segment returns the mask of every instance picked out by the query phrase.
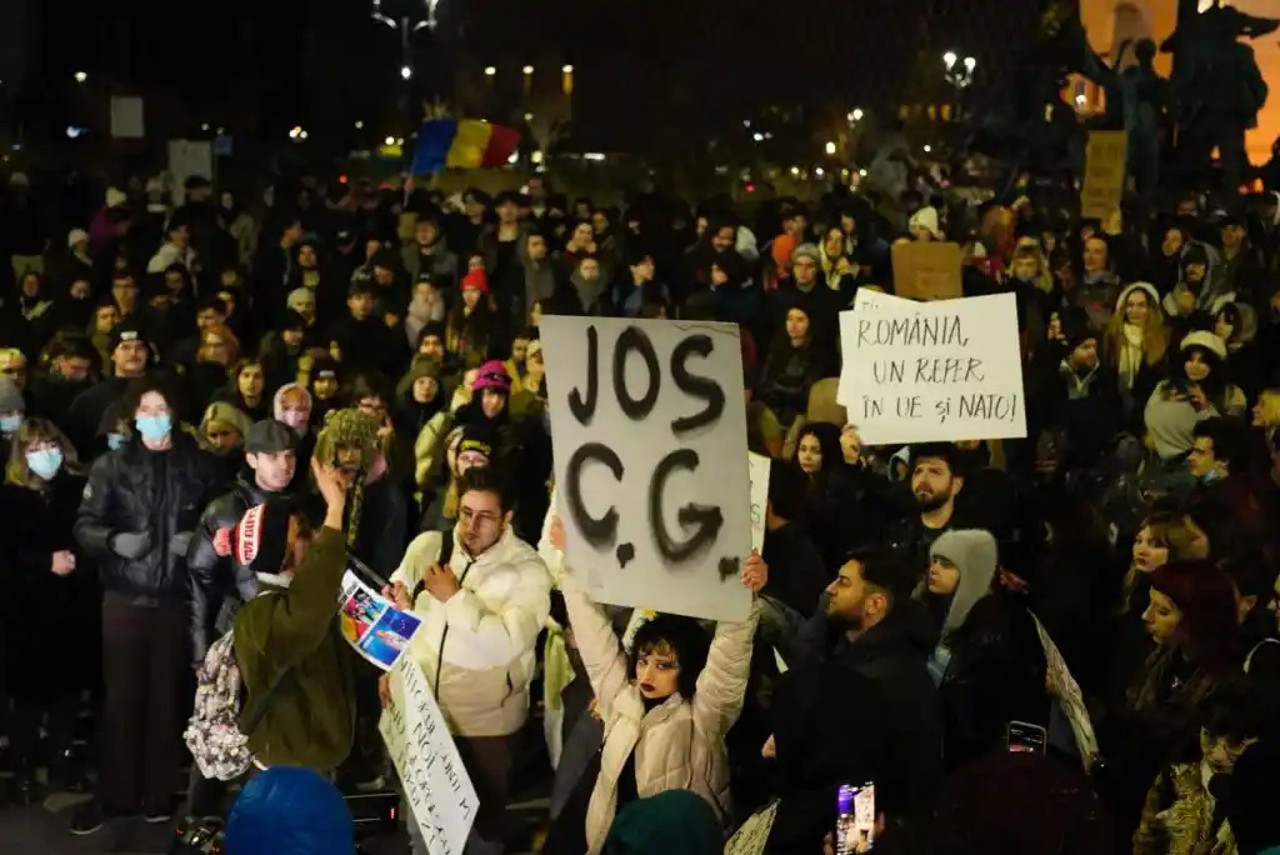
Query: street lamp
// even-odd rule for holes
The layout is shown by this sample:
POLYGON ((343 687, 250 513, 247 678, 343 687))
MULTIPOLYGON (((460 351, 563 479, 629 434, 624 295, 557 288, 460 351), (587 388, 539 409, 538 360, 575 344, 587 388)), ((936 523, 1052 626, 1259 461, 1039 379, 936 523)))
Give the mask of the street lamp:
POLYGON ((492 66, 487 66, 484 70, 484 75, 491 78, 495 76, 497 72, 496 67, 492 66))
POLYGON ((400 73, 401 78, 407 81, 411 79, 413 74, 412 68, 407 64, 401 66, 400 73))
POLYGON ((564 64, 561 69, 563 74, 570 75, 574 73, 574 66, 571 64, 564 64))
POLYGON ((75 81, 80 84, 84 84, 87 80, 88 76, 86 72, 82 71, 76 71, 73 76, 75 81))
POLYGON ((973 82, 977 64, 977 59, 969 55, 962 59, 953 51, 948 51, 942 56, 945 69, 944 75, 947 81, 958 90, 968 88, 973 82))
POLYGON ((534 72, 534 67, 531 65, 525 65, 522 70, 523 74, 530 77, 534 72))
POLYGON ((863 110, 860 108, 855 108, 852 114, 854 121, 861 121, 865 115, 863 110))
POLYGON ((355 130, 362 130, 364 126, 363 120, 357 120, 354 124, 355 130))
POLYGON ((836 142, 832 141, 828 141, 825 145, 825 152, 828 156, 832 156, 836 154, 837 150, 837 146, 836 142))

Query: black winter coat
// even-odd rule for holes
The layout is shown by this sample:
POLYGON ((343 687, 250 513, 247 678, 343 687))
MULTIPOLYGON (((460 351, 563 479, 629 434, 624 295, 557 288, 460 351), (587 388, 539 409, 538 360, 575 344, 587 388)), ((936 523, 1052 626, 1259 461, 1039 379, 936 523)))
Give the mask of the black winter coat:
POLYGON ((194 663, 202 661, 211 643, 230 630, 235 613, 242 604, 257 594, 258 587, 256 577, 251 569, 235 562, 233 558, 220 556, 214 550, 214 540, 220 528, 235 526, 249 509, 263 503, 274 495, 258 487, 245 473, 241 473, 230 490, 209 503, 200 519, 187 556, 187 565, 190 573, 192 654, 194 663))
POLYGON ((103 591, 148 598, 185 598, 188 589, 186 549, 179 553, 171 549, 173 536, 193 533, 206 506, 219 486, 213 461, 186 434, 174 429, 171 449, 164 452, 147 451, 136 436, 122 448, 100 457, 93 465, 75 526, 75 537, 87 554, 98 560, 103 591), (115 553, 110 542, 115 534, 144 532, 150 535, 150 549, 138 559, 125 559, 115 553))
POLYGON ((99 602, 97 579, 92 561, 87 560, 73 539, 72 531, 85 481, 80 477, 60 472, 48 491, 42 492, 10 484, 0 485, 0 544, 4 545, 0 559, 0 604, 5 641, 5 666, 9 676, 8 690, 16 697, 47 701, 60 692, 90 687, 99 669, 99 660, 90 654, 97 647, 99 602), (76 571, 62 578, 51 570, 53 552, 70 550, 77 555, 76 571))
POLYGON ((1050 705, 1045 686, 1046 663, 1038 632, 1030 612, 1014 596, 999 593, 985 596, 974 605, 963 625, 950 636, 951 657, 939 688, 943 714, 946 765, 953 770, 1001 745, 1009 722, 1016 720, 1048 727, 1050 705))

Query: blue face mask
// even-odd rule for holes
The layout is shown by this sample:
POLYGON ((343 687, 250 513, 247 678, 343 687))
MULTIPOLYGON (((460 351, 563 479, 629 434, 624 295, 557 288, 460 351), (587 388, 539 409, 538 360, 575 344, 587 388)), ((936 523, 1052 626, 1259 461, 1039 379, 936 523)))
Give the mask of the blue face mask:
POLYGON ((163 440, 170 434, 172 426, 171 417, 166 414, 154 416, 138 416, 135 420, 135 425, 143 439, 149 442, 158 442, 163 440))
POLYGON ((63 463, 63 455, 60 449, 53 448, 34 451, 27 451, 26 456, 27 464, 32 473, 44 480, 51 480, 59 471, 63 463))
POLYGON ((110 451, 114 451, 119 449, 125 445, 125 435, 118 432, 111 432, 107 434, 107 445, 110 451))
POLYGON ((13 414, 0 417, 0 433, 10 435, 16 433, 22 425, 23 418, 21 414, 13 414))

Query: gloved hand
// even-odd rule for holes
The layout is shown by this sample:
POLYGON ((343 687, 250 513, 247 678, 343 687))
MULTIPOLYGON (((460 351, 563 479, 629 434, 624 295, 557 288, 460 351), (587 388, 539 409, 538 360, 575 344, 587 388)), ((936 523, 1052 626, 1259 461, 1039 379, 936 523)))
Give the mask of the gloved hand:
POLYGON ((123 532, 113 535, 109 540, 108 545, 115 554, 124 559, 135 560, 148 553, 152 547, 152 540, 150 532, 123 532))
POLYGON ((169 545, 169 552, 172 555, 186 557, 193 536, 193 532, 180 532, 171 537, 169 545))

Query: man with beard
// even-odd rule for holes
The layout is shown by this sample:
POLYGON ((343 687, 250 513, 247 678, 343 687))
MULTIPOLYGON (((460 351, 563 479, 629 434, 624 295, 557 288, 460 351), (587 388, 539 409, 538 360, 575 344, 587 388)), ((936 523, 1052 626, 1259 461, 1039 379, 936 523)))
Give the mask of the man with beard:
POLYGON ((31 385, 29 394, 31 399, 31 415, 44 417, 57 424, 65 424, 72 401, 92 384, 92 376, 97 354, 91 342, 82 335, 57 335, 52 342, 49 351, 49 368, 45 376, 36 379, 31 385))
POLYGON ((909 571, 919 578, 929 566, 931 545, 944 531, 958 526, 955 517, 956 499, 964 485, 957 448, 951 443, 927 443, 912 447, 910 456, 911 491, 919 516, 905 518, 899 531, 888 540, 895 551, 907 564, 909 571))
POLYGON ((910 597, 916 574, 886 550, 861 548, 851 553, 820 599, 818 613, 802 628, 784 656, 791 669, 779 697, 786 696, 788 688, 812 692, 812 698, 791 698, 802 708, 823 709, 826 689, 842 670, 869 681, 875 690, 881 725, 872 733, 845 732, 848 739, 869 738, 883 745, 882 755, 892 758, 892 780, 876 780, 877 788, 885 786, 904 811, 898 818, 911 825, 914 816, 928 810, 942 777, 941 747, 942 731, 936 690, 927 670, 927 662, 938 638, 925 607, 910 597), (809 678, 814 672, 824 675, 823 681, 809 678))

